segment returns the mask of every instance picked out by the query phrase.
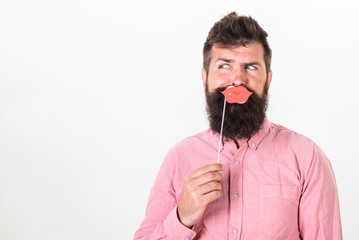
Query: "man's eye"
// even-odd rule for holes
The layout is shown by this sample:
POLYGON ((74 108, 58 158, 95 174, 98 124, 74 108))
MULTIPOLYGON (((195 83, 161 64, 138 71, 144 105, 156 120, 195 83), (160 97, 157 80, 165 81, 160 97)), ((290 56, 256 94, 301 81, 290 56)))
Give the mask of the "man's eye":
POLYGON ((218 67, 221 69, 228 69, 229 67, 229 65, 227 64, 223 64, 218 67))
POLYGON ((252 70, 258 69, 253 65, 247 65, 247 69, 252 70))

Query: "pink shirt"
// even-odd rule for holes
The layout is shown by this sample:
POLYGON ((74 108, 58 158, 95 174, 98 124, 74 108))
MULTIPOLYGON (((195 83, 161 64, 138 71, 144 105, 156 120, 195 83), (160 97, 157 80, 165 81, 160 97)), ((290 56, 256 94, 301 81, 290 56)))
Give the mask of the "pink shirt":
POLYGON ((180 141, 168 153, 163 163, 151 192, 144 221, 136 233, 134 239, 141 239, 154 240, 161 239, 178 240, 202 239, 209 240, 237 239, 248 240, 304 240, 342 239, 342 235, 337 188, 333 171, 330 162, 317 145, 307 138, 281 126, 271 123, 266 119, 260 131, 253 137, 243 143, 239 150, 232 140, 223 141, 220 162, 227 166, 226 170, 222 172, 223 178, 223 188, 221 197, 208 205, 205 214, 200 222, 191 229, 181 224, 177 217, 177 205, 179 201, 184 178, 193 171, 204 165, 216 162, 219 135, 208 130, 180 141))

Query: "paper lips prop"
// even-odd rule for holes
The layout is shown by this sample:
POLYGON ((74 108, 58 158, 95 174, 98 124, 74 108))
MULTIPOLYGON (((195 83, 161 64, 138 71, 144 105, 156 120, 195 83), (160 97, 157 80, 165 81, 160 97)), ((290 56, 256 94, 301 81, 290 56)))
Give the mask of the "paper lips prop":
POLYGON ((227 89, 221 92, 225 97, 227 102, 230 103, 235 103, 244 104, 248 99, 253 92, 248 91, 245 87, 241 86, 236 87, 232 86, 228 86, 227 89))

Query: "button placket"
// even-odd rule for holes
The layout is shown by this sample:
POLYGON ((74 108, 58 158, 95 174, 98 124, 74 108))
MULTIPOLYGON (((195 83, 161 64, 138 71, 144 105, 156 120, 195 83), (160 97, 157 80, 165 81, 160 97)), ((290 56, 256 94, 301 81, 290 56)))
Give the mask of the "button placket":
POLYGON ((232 211, 240 213, 239 215, 231 215, 230 220, 230 225, 233 227, 228 230, 233 233, 231 233, 232 237, 236 238, 241 235, 243 218, 242 211, 243 213, 243 195, 242 197, 243 191, 243 165, 244 157, 250 145, 248 143, 244 143, 238 151, 234 155, 232 162, 233 167, 231 171, 230 179, 231 189, 231 196, 230 207, 232 211))

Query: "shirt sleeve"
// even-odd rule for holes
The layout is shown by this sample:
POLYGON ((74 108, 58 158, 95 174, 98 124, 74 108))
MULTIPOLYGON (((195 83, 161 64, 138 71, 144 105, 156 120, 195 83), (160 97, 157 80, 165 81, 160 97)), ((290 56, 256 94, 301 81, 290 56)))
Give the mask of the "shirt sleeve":
POLYGON ((307 240, 313 239, 320 240, 342 240, 342 232, 339 207, 338 194, 335 178, 330 162, 318 146, 315 145, 312 155, 312 158, 307 168, 304 178, 304 182, 299 207, 299 228, 302 239, 307 240))
POLYGON ((174 156, 168 153, 160 169, 154 184, 152 188, 146 210, 145 218, 140 227, 135 233, 134 240, 144 240, 175 239, 192 240, 196 235, 196 225, 193 229, 189 229, 180 222, 177 216, 177 205, 176 190, 174 189, 173 180, 174 169, 175 165, 173 159, 174 156))

